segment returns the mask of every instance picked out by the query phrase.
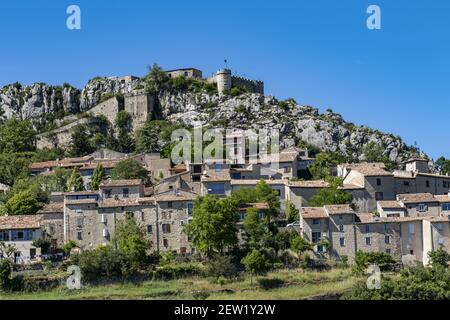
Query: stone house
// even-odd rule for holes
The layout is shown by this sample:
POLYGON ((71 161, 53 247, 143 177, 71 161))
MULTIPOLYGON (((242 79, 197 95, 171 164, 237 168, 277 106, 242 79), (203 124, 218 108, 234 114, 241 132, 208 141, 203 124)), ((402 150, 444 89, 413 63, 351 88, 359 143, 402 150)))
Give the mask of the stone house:
POLYGON ((12 256, 7 257, 5 252, 0 252, 0 259, 10 258, 15 264, 30 264, 31 262, 40 260, 41 254, 41 250, 33 245, 33 240, 44 238, 43 223, 43 215, 18 215, 16 216, 0 216, 0 241, 5 243, 7 245, 12 245, 15 247, 15 251, 12 256))

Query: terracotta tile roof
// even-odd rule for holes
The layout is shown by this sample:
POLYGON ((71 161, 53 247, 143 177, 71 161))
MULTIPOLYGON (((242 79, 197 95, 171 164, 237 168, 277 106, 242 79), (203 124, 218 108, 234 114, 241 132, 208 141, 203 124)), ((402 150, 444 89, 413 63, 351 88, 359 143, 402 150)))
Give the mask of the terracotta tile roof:
POLYGON ((357 214, 357 223, 361 224, 374 223, 372 224, 381 223, 398 223, 407 222, 420 221, 424 219, 424 217, 389 217, 383 218, 374 216, 372 213, 361 213, 357 214))
POLYGON ((434 173, 423 173, 419 172, 418 171, 417 176, 424 176, 431 177, 440 178, 448 180, 450 180, 450 176, 434 173))
POLYGON ((398 201, 377 201, 381 208, 390 209, 400 209, 398 208, 404 209, 398 201))
POLYGON ((339 214, 353 214, 356 212, 347 204, 343 204, 345 205, 325 205, 324 208, 328 214, 328 215, 339 214))
POLYGON ((414 194, 401 194, 397 195, 398 199, 404 203, 410 203, 429 202, 438 202, 438 200, 430 193, 418 193, 414 194))
POLYGON ((154 201, 150 198, 130 198, 128 199, 106 199, 98 203, 99 208, 112 208, 121 207, 138 206, 148 204, 154 204, 154 201))
POLYGON ((444 203, 450 203, 450 195, 446 194, 448 195, 435 195, 435 199, 439 202, 444 203))
POLYGON ((396 170, 393 172, 394 176, 395 177, 401 179, 412 179, 416 178, 416 173, 411 171, 400 170, 396 170))
POLYGON ((186 165, 184 164, 178 164, 173 167, 168 170, 170 171, 186 171, 187 169, 186 170, 186 165))
POLYGON ((343 184, 343 187, 342 185, 341 189, 346 190, 351 190, 364 189, 364 186, 359 185, 355 184, 343 184))
POLYGON ((132 186, 138 186, 142 184, 142 180, 140 179, 124 179, 122 180, 107 180, 103 181, 100 185, 101 188, 110 187, 132 186))
MULTIPOLYGON (((261 180, 251 179, 232 179, 231 181, 231 185, 255 185, 261 180)), ((263 179, 267 184, 272 185, 285 185, 289 182, 287 180, 281 179, 276 179, 272 180, 268 179, 263 179)))
POLYGON ((215 182, 230 181, 231 179, 230 173, 228 171, 222 172, 213 172, 211 171, 206 174, 208 175, 202 175, 201 177, 201 181, 204 182, 215 182))
POLYGON ((432 222, 450 222, 450 216, 448 215, 443 215, 445 216, 433 217, 435 216, 429 217, 424 217, 424 221, 425 220, 432 222))
POLYGON ((64 195, 87 195, 98 194, 98 191, 88 190, 84 190, 86 191, 77 191, 65 192, 64 195))
POLYGON ((160 194, 154 195, 149 199, 151 199, 158 202, 164 202, 168 201, 172 202, 177 201, 191 201, 197 198, 198 196, 197 194, 181 190, 176 191, 174 190, 170 190, 172 191, 165 192, 160 194))
POLYGON ((33 163, 28 167, 31 169, 43 169, 50 168, 58 166, 59 162, 60 161, 47 161, 43 162, 37 162, 33 163))
POLYGON ((300 211, 302 218, 307 219, 313 219, 324 218, 328 218, 328 215, 324 208, 320 207, 302 207, 300 211))
POLYGON ((263 164, 272 163, 273 163, 294 162, 297 158, 298 157, 298 153, 294 152, 281 152, 278 154, 269 154, 265 156, 258 160, 258 162, 263 164))
POLYGON ((67 205, 73 205, 90 204, 97 204, 97 200, 95 199, 74 199, 72 200, 66 200, 65 203, 67 205))
POLYGON ((55 202, 47 204, 41 209, 36 213, 40 214, 59 213, 63 213, 64 209, 64 203, 62 202, 55 202))
POLYGON ((359 164, 354 164, 347 168, 356 171, 364 175, 365 176, 393 176, 393 173, 390 172, 386 170, 384 164, 382 165, 378 163, 363 163, 359 164))
POLYGON ((0 216, 0 230, 23 229, 40 229, 43 218, 43 215, 18 215, 16 216, 0 216))
POLYGON ((325 188, 329 186, 329 183, 323 180, 313 180, 305 181, 300 180, 296 181, 289 181, 289 186, 292 188, 325 188))

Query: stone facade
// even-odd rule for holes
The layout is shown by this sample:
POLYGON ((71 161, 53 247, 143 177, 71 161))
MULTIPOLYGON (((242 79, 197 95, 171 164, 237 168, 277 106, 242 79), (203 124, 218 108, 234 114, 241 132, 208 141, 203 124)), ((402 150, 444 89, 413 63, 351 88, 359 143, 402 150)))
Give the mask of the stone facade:
POLYGON ((143 91, 135 91, 135 92, 125 95, 125 105, 124 110, 130 114, 132 119, 132 123, 131 126, 134 131, 142 127, 145 122, 154 118, 155 102, 153 96, 143 91))

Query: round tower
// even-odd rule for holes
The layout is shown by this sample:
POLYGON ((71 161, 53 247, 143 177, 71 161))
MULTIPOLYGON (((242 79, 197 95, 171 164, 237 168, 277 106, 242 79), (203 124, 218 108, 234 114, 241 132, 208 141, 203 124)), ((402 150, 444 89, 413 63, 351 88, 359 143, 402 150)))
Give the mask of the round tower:
POLYGON ((217 71, 216 76, 217 87, 219 94, 223 94, 225 90, 230 90, 232 85, 231 74, 231 70, 229 69, 222 69, 217 71))

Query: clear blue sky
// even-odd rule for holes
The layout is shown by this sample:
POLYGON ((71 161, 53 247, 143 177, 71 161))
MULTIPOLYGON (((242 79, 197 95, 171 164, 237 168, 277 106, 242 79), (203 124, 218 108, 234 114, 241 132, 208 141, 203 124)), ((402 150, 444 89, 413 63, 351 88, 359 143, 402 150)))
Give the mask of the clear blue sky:
POLYGON ((408 144, 416 142, 420 148, 435 158, 441 155, 450 156, 450 18, 450 1, 400 0, 391 1, 335 0, 294 1, 242 0, 215 1, 207 0, 122 1, 118 0, 17 0, 0 3, 0 29, 2 35, 0 49, 0 86, 17 81, 26 84, 41 82, 56 84, 69 83, 81 88, 91 77, 129 74, 142 75, 146 72, 146 66, 156 62, 166 69, 190 66, 201 68, 207 76, 223 65, 225 57, 234 72, 265 81, 267 93, 280 98, 294 97, 299 103, 315 106, 322 110, 329 108, 342 114, 346 120, 401 135, 408 144), (82 11, 82 30, 72 32, 66 28, 66 7, 71 4, 78 4, 82 11), (366 28, 366 8, 371 4, 380 5, 382 12, 382 30, 372 32, 366 28))

